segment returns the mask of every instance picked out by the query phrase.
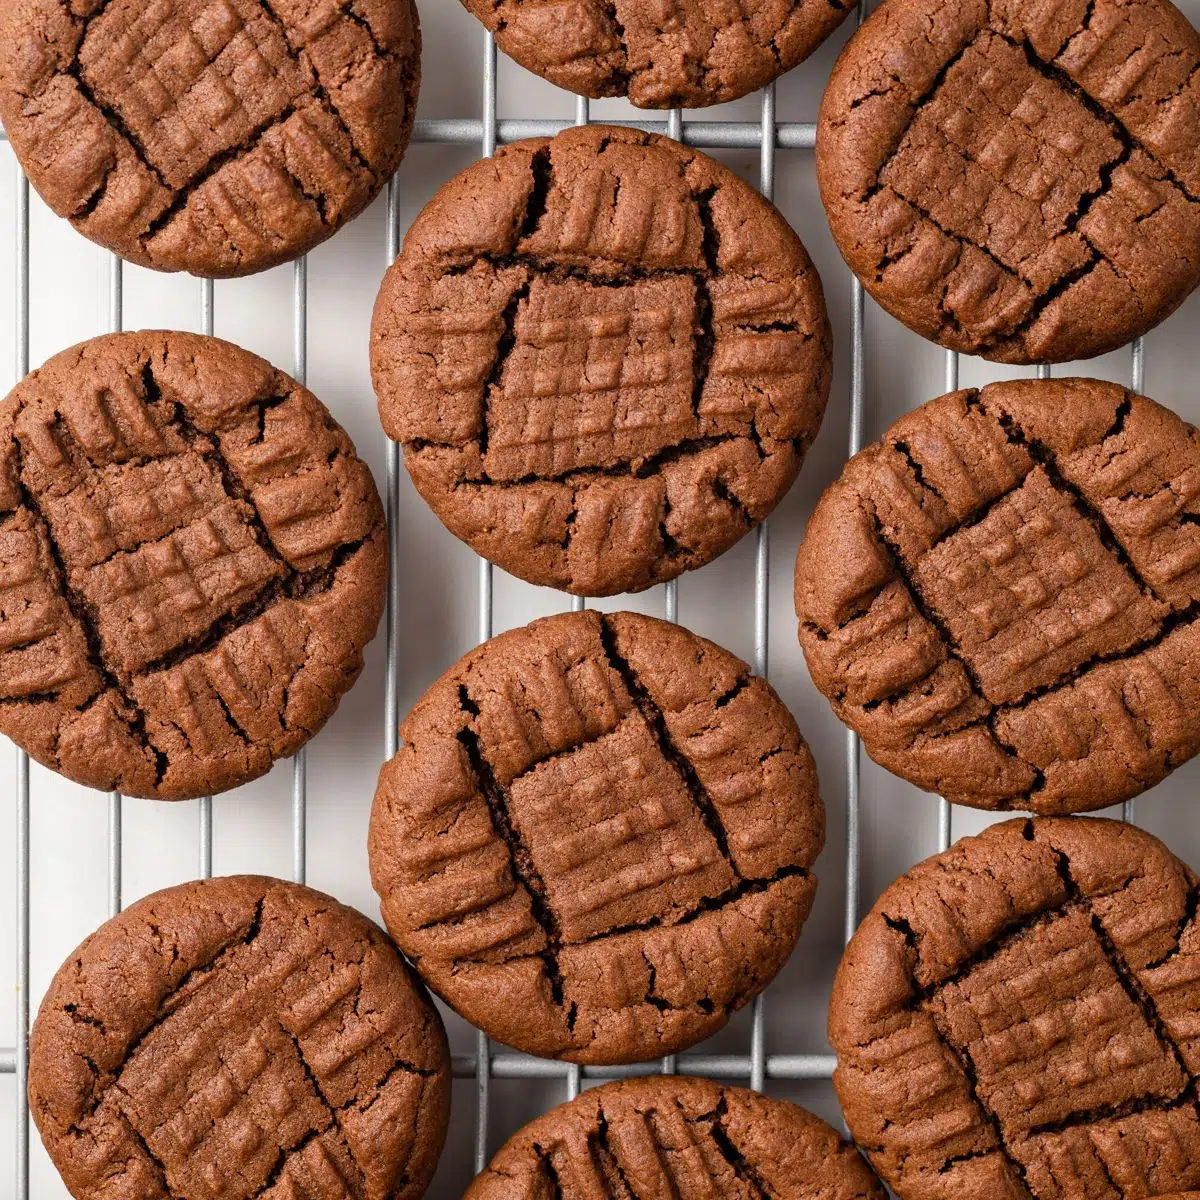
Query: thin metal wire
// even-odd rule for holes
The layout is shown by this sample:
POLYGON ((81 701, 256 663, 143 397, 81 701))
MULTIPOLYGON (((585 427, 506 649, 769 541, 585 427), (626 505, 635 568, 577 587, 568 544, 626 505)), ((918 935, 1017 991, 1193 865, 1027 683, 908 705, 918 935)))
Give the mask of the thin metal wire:
MULTIPOLYGON (((573 1064, 516 1053, 506 1052, 490 1055, 490 1077, 500 1079, 527 1079, 567 1080, 577 1071, 584 1079, 611 1079, 658 1074, 662 1069, 662 1059, 630 1065, 577 1067, 573 1064)), ((752 1058, 748 1055, 723 1055, 688 1053, 670 1057, 671 1072, 747 1082, 752 1076, 752 1058)), ((836 1063, 834 1055, 772 1055, 766 1057, 764 1073, 769 1080, 818 1081, 831 1079, 836 1063)), ((455 1078, 471 1079, 477 1076, 478 1061, 475 1055, 453 1055, 452 1071, 455 1078)))
MULTIPOLYGON (((569 1064, 566 1079, 567 1100, 572 1100, 579 1095, 581 1088, 581 1067, 577 1064, 569 1064)), ((580 127, 588 125, 590 121, 590 102, 587 97, 580 96, 576 98, 576 115, 575 124, 580 127)), ((585 598, 580 596, 572 596, 570 602, 570 611, 575 612, 585 611, 586 605, 585 598)))
MULTIPOLYGON (((687 128, 686 143, 699 147, 735 149, 758 149, 761 128, 754 122, 690 121, 687 128)), ((480 142, 483 122, 470 118, 460 119, 419 119, 415 123, 412 139, 415 143, 472 145, 480 142)), ((500 145, 534 137, 549 137, 572 123, 548 119, 515 119, 497 122, 497 135, 500 145)), ((776 125, 776 143, 778 149, 812 149, 815 144, 816 123, 788 122, 776 125)), ((667 132, 664 121, 640 120, 614 120, 608 123, 659 133, 667 132)), ((9 139, 0 125, 0 143, 9 139)))
MULTIPOLYGON (((939 796, 937 808, 937 844, 939 852, 947 850, 952 842, 952 805, 943 797, 939 796)), ((948 349, 945 353, 945 372, 944 389, 947 394, 959 391, 960 359, 958 352, 948 349)))
MULTIPOLYGON (((481 1029, 476 1035, 476 1098, 475 1165, 476 1173, 483 1172, 488 1160, 488 1134, 490 1099, 490 1048, 487 1036, 481 1029)), ((497 143, 497 51, 494 37, 490 32, 485 34, 484 45, 482 109, 482 126, 479 137, 483 158, 494 156, 497 143)), ((492 635, 494 619, 493 565, 481 556, 479 560, 478 643, 488 642, 492 635)))
MULTIPOLYGON (((849 941, 857 928, 860 881, 861 795, 861 744, 858 735, 848 728, 845 735, 846 775, 846 824, 845 941, 849 941)), ((864 426, 864 398, 865 376, 864 342, 865 300, 863 286, 856 277, 851 277, 851 361, 848 453, 851 458, 862 449, 864 426)))
MULTIPOLYGON (((17 907, 16 954, 17 995, 14 1058, 16 1100, 15 1159, 15 1200, 29 1200, 29 1143, 30 1129, 27 1087, 30 1005, 30 799, 29 756, 21 749, 17 753, 16 808, 17 907)), ((28 373, 30 352, 29 298, 30 294, 29 183, 18 165, 15 210, 16 263, 15 302, 15 364, 17 382, 28 373)))
MULTIPOLYGON (((849 942, 857 928, 861 869, 861 739, 848 727, 845 733, 846 783, 846 831, 844 940, 849 942)), ((865 354, 865 295, 863 287, 857 276, 851 274, 851 349, 850 410, 848 426, 848 456, 853 457, 862 449, 864 432, 865 354)), ((856 25, 860 28, 869 10, 869 0, 858 0, 855 16, 856 25)))
MULTIPOLYGON (((198 803, 198 858, 199 876, 204 879, 211 878, 213 871, 213 809, 211 796, 203 796, 198 803)), ((215 300, 214 283, 212 279, 202 279, 201 284, 201 333, 212 337, 215 328, 214 306, 215 300)))
MULTIPOLYGON (((1131 389, 1135 395, 1145 395, 1145 337, 1139 337, 1132 343, 1130 368, 1131 374, 1131 389)), ((1126 822, 1132 824, 1136 822, 1136 799, 1132 798, 1122 802, 1122 819, 1126 822)))
MULTIPOLYGON (((122 854, 123 798, 119 792, 114 790, 108 795, 108 852, 109 916, 115 916, 122 909, 122 854)), ((123 261, 117 254, 110 254, 109 262, 108 328, 111 333, 120 333, 123 328, 123 261)))
MULTIPOLYGON (((754 604, 754 672, 764 679, 769 675, 769 656, 770 534, 768 522, 763 521, 756 530, 754 604)), ((773 201, 775 182, 775 155, 776 85, 772 83, 763 88, 761 103, 760 191, 767 200, 773 201)), ((758 1092, 765 1088, 766 1073, 765 993, 761 993, 753 1000, 750 1051, 750 1087, 758 1092)))
MULTIPOLYGON (((293 758, 292 800, 293 854, 293 879, 300 884, 306 883, 307 871, 307 746, 302 746, 293 758)), ((307 385, 308 363, 308 329, 307 312, 308 290, 308 258, 304 255, 294 264, 293 281, 293 377, 302 385, 307 385)))
MULTIPOLYGON (((679 623, 679 579, 671 579, 664 586, 664 619, 671 623, 679 623)), ((681 143, 684 139, 684 126, 681 108, 673 108, 669 110, 666 124, 662 131, 667 136, 681 143)), ((658 1069, 665 1075, 674 1075, 677 1071, 678 1055, 670 1054, 659 1060, 658 1069)))
MULTIPOLYGON (((663 599, 665 620, 672 623, 679 623, 679 580, 673 579, 665 583, 663 599)), ((665 126, 661 123, 656 123, 657 131, 677 141, 684 141, 684 127, 682 110, 677 107, 669 110, 665 126)), ((669 1073, 664 1064, 664 1073, 669 1073)))
MULTIPOLYGON (((389 574, 385 638, 386 642, 385 715, 385 757, 390 760, 398 751, 399 695, 399 646, 401 634, 399 592, 399 525, 400 448, 398 443, 389 438, 386 447, 386 495, 385 499, 389 542, 389 574)), ((390 267, 399 252, 400 238, 399 202, 400 190, 398 174, 390 179, 387 186, 385 241, 385 267, 390 267)))

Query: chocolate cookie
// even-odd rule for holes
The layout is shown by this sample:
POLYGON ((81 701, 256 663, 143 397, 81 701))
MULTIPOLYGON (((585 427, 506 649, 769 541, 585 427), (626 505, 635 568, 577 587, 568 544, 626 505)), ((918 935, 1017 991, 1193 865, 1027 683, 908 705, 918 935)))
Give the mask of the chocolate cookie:
POLYGON ((311 393, 258 357, 225 342, 184 333, 134 333, 105 336, 61 353, 24 380, 0 405, 0 729, 41 763, 86 786, 161 799, 181 799, 228 789, 265 773, 276 759, 293 753, 320 729, 359 674, 383 609, 387 570, 386 528, 376 486, 347 436, 311 393))
POLYGON ((705 1079, 673 1077, 636 1078, 595 1088, 539 1117, 510 1139, 466 1193, 464 1200, 519 1200, 553 1196, 560 1200, 627 1200, 631 1197, 721 1197, 733 1200, 759 1200, 771 1196, 796 1200, 884 1200, 885 1192, 858 1153, 829 1126, 800 1107, 740 1088, 722 1086, 705 1079))
POLYGON ((245 275, 297 257, 326 239, 365 208, 399 165, 411 134, 419 82, 420 35, 414 0, 71 0, 7 0, 0 8, 0 116, 22 165, 46 203, 90 239, 142 266, 209 276, 245 275))
POLYGON ((906 1200, 1115 1200, 1128 1196, 1165 1196, 1200 1187, 1200 1116, 1195 1095, 1200 1066, 1200 927, 1195 916, 1200 880, 1155 837, 1120 822, 1081 818, 1009 820, 915 867, 886 890, 852 939, 835 979, 828 1029, 839 1059, 834 1081, 850 1129, 881 1175, 906 1200))
POLYGON ((74 1197, 221 1197, 225 1200, 417 1200, 433 1175, 446 1131, 450 1091, 449 1055, 442 1023, 420 984, 379 929, 360 914, 309 888, 267 878, 240 876, 184 884, 147 897, 99 928, 69 958, 51 983, 32 1032, 29 1077, 30 1107, 45 1146, 74 1197))
POLYGON ((818 504, 796 563, 796 599, 801 641, 814 681, 879 764, 954 802, 992 809, 1019 808, 1052 815, 1098 809, 1139 794, 1200 750, 1200 433, 1160 405, 1110 384, 1086 380, 1026 380, 947 395, 908 414, 851 462, 818 504))
POLYGON ((950 348, 1014 363, 1063 361, 1094 356, 1122 345, 1166 319, 1200 282, 1200 35, 1168 0, 961 0, 885 0, 844 50, 822 103, 817 136, 818 178, 834 236, 846 261, 881 305, 913 330, 950 348))
POLYGON ((527 69, 566 89, 590 97, 625 96, 642 108, 701 107, 736 99, 774 80, 800 63, 835 29, 854 6, 853 0, 740 0, 735 4, 715 3, 711 0, 677 0, 669 4, 648 5, 640 0, 600 0, 463 0, 464 6, 495 34, 500 47, 527 69))
POLYGON ((794 946, 817 884, 809 869, 823 842, 824 820, 813 760, 792 718, 770 686, 731 654, 677 626, 634 614, 600 615, 591 611, 553 616, 502 635, 470 653, 431 687, 400 728, 405 747, 382 770, 372 815, 369 848, 373 881, 388 928, 431 986, 462 1015, 502 1042, 533 1053, 587 1063, 635 1062, 681 1050, 716 1031, 774 977, 794 946))
POLYGON ((507 571, 532 582, 591 596, 640 590, 712 560, 766 516, 786 493, 820 424, 830 385, 830 334, 819 278, 799 240, 772 206, 722 165, 671 140, 626 129, 590 127, 512 146, 468 169, 440 191, 417 219, 379 294, 372 332, 372 369, 384 427, 404 445, 406 464, 418 489, 452 532, 507 571))

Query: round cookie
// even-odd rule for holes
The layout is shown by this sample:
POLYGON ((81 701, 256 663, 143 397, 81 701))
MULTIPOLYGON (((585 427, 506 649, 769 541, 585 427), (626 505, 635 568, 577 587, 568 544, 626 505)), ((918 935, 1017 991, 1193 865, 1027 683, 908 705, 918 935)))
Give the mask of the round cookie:
POLYGON ((846 47, 834 71, 819 114, 817 173, 834 238, 847 262, 879 304, 909 327, 948 348, 1013 363, 1054 362, 1090 357, 1121 346, 1168 317, 1200 281, 1200 35, 1168 0, 962 0, 885 0, 846 47))
POLYGON ((521 65, 561 87, 589 97, 624 96, 641 108, 702 107, 735 99, 771 82, 800 63, 836 28, 854 7, 853 0, 741 0, 735 5, 689 0, 672 5, 669 22, 660 6, 648 6, 640 0, 546 0, 463 0, 464 6, 495 34, 500 47, 521 65))
POLYGON ((362 915, 311 889, 269 878, 239 876, 184 884, 147 897, 103 925, 74 952, 52 981, 32 1031, 29 1074, 30 1109, 49 1154, 77 1200, 114 1196, 220 1196, 228 1199, 417 1200, 434 1173, 446 1131, 450 1094, 449 1055, 442 1023, 423 989, 383 933, 362 915))
POLYGON ((1060 814, 1098 809, 1134 797, 1200 750, 1200 434, 1162 406, 1105 382, 1065 379, 1009 382, 944 396, 904 416, 877 442, 852 459, 816 507, 797 560, 795 596, 800 638, 813 680, 877 762, 921 787, 964 805, 1060 814))
POLYGON ((276 759, 294 753, 321 728, 358 675, 384 606, 387 571, 386 526, 373 478, 343 430, 310 392, 260 358, 223 341, 182 333, 145 332, 104 336, 63 352, 26 378, 0 405, 0 729, 45 766, 89 787, 172 801, 226 790, 265 773, 276 759))
POLYGON ((552 1195, 561 1200, 619 1200, 632 1196, 724 1197, 730 1200, 759 1200, 770 1196, 798 1200, 884 1200, 885 1192, 860 1155, 827 1124, 800 1107, 741 1088, 718 1085, 705 1078, 642 1077, 597 1087, 537 1118, 511 1138, 467 1191, 463 1200, 517 1200, 552 1195))
POLYGON ((830 1038, 839 1058, 834 1080, 848 1126, 883 1178, 905 1200, 1086 1200, 1122 1196, 1165 1196, 1200 1188, 1200 1117, 1194 1097, 1199 1069, 1200 931, 1195 914, 1200 880, 1157 839, 1120 821, 1040 818, 999 824, 916 866, 886 890, 852 939, 836 975, 829 1018, 830 1038))
POLYGON ((716 1031, 774 977, 794 947, 817 887, 810 868, 822 845, 825 823, 812 756, 777 694, 733 655, 677 626, 635 614, 603 615, 591 611, 553 616, 504 634, 467 655, 428 690, 401 727, 404 748, 382 769, 371 820, 369 849, 372 878, 388 928, 434 990, 466 1018, 498 1040, 534 1054, 585 1063, 637 1062, 682 1050, 716 1031))
POLYGON ((21 164, 46 203, 89 239, 144 267, 219 277, 247 275, 299 256, 329 237, 368 205, 400 164, 412 130, 420 75, 420 33, 414 0, 98 0, 8 0, 0 9, 0 116, 21 164))
POLYGON ((404 448, 406 464, 418 490, 452 532, 502 568, 528 581, 590 596, 641 590, 712 560, 768 515, 791 485, 823 416, 831 379, 830 334, 819 278, 799 240, 771 205, 720 163, 668 139, 625 129, 589 127, 511 146, 462 173, 437 194, 413 225, 377 299, 372 334, 372 370, 384 427, 404 448))

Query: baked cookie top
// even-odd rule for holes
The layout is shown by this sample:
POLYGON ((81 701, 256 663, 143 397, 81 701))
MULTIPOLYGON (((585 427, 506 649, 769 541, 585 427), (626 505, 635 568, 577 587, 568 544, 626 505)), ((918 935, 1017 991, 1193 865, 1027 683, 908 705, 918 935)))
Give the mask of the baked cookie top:
POLYGON ((311 393, 258 357, 218 339, 180 333, 145 332, 105 336, 65 351, 31 374, 0 405, 0 729, 46 766, 90 787, 165 800, 220 792, 261 775, 316 734, 358 676, 383 609, 387 574, 386 527, 374 480, 344 432, 311 393))
POLYGON ((830 383, 830 335, 820 281, 799 240, 774 207, 722 165, 669 139, 625 129, 590 127, 508 147, 447 183, 415 222, 379 293, 372 331, 372 370, 384 427, 402 446, 415 486, 450 530, 492 561, 523 579, 588 596, 640 590, 704 564, 730 547, 774 508, 792 483, 823 416, 830 383))
POLYGON ((1200 1122, 1195 1099, 1200 1062, 1199 930, 1195 916, 1200 880, 1159 841, 1139 829, 1112 820, 1040 819, 1008 821, 917 866, 886 889, 851 941, 837 974, 830 1011, 830 1037, 839 1058, 834 1080, 849 1128, 884 1179, 907 1200, 1083 1200, 1090 1197, 1173 1196, 1200 1188, 1200 1122))
POLYGON ((89 238, 139 265, 207 276, 245 275, 299 256, 324 240, 364 209, 399 165, 411 133, 420 76, 420 35, 414 0, 117 0, 7 0, 0 8, 0 117, 23 167, 47 204, 89 238))
POLYGON ((499 46, 526 68, 560 86, 589 97, 625 96, 642 108, 702 107, 738 98, 770 82, 800 63, 834 30, 854 7, 853 0, 743 0, 731 5, 718 0, 672 0, 667 4, 650 5, 634 0, 462 0, 465 6, 496 35, 499 46))
POLYGON ((824 821, 814 763, 794 721, 772 689, 733 655, 675 625, 630 613, 603 616, 590 612, 560 614, 503 634, 467 655, 431 687, 400 728, 405 746, 381 771, 369 838, 371 870, 386 925, 431 986, 462 1015, 500 1041, 535 1054, 589 1063, 635 1062, 681 1050, 716 1031, 774 977, 794 946, 816 889, 810 869, 823 843, 824 821))
POLYGON ((597 1087, 539 1117, 511 1138, 466 1193, 464 1200, 521 1200, 552 1195, 565 1200, 623 1200, 631 1196, 718 1196, 732 1200, 758 1200, 770 1196, 801 1200, 884 1200, 885 1192, 857 1152, 823 1121, 794 1105, 740 1088, 722 1086, 705 1079, 673 1076, 633 1079, 597 1087))
POLYGON ((885 0, 845 48, 822 103, 817 136, 818 177, 834 236, 846 261, 881 305, 914 330, 950 348, 1016 364, 1088 358, 1123 345, 1168 317, 1200 280, 1200 35, 1168 0, 885 0))
POLYGON ((119 1194, 155 1200, 191 1196, 273 1200, 418 1200, 433 1174, 445 1135, 450 1095, 449 1053, 440 1019, 422 987, 380 930, 360 914, 313 890, 274 879, 240 876, 185 884, 148 896, 105 924, 76 950, 51 982, 32 1032, 29 1077, 30 1108, 45 1145, 71 1193, 81 1199, 119 1194))
POLYGON ((817 505, 796 563, 796 599, 800 639, 814 682, 880 765, 959 804, 1057 814, 1104 808, 1150 788, 1200 747, 1200 435, 1169 410, 1110 383, 1068 379, 1001 383, 944 396, 910 413, 852 461, 817 505))

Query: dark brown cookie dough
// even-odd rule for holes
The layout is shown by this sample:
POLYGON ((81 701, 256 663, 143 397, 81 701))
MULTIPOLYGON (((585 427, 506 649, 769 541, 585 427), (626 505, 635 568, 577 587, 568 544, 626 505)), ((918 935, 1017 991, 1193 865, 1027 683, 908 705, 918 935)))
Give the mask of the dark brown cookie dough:
POLYGON ((512 146, 467 170, 441 190, 414 224, 376 302, 371 362, 384 427, 401 442, 414 483, 448 528, 486 557, 520 578, 589 596, 637 591, 704 564, 730 547, 774 508, 791 484, 820 425, 830 385, 830 335, 819 278, 799 240, 772 206, 721 164, 670 140, 625 129, 591 127, 512 146))
POLYGON ((87 786, 158 799, 180 799, 225 790, 265 773, 276 759, 293 753, 320 729, 363 668, 363 649, 375 634, 384 603, 387 568, 386 527, 373 479, 345 433, 311 393, 255 355, 220 340, 188 334, 151 332, 109 335, 62 352, 24 380, 0 405, 0 729, 43 764, 87 786))
POLYGON ((1155 837, 1114 820, 1040 819, 1008 821, 917 866, 887 888, 850 943, 836 977, 830 1011, 830 1037, 839 1058, 834 1080, 849 1128, 884 1179, 906 1200, 1117 1200, 1123 1197, 1167 1196, 1200 1187, 1200 1116, 1195 1085, 1200 1071, 1200 927, 1195 919, 1200 880, 1155 837))
POLYGON ((642 108, 702 107, 738 98, 769 83, 801 62, 839 25, 854 5, 854 0, 708 0, 676 0, 651 4, 636 0, 463 0, 464 5, 496 35, 499 46, 524 67, 560 86, 589 97, 625 96, 642 108))
POLYGON ((503 1042, 532 1053, 589 1063, 634 1062, 682 1050, 717 1030, 773 978, 793 948, 817 887, 810 868, 823 842, 824 818, 812 756, 775 691, 731 654, 679 627, 639 615, 586 612, 556 615, 502 635, 470 653, 431 687, 400 728, 405 747, 382 770, 371 821, 370 863, 385 922, 431 986, 466 1018, 503 1042))
POLYGON ((719 1197, 731 1200, 884 1200, 885 1192, 859 1154, 822 1120, 791 1104, 737 1087, 722 1086, 705 1079, 675 1076, 633 1079, 597 1087, 537 1118, 509 1140, 465 1194, 464 1200, 528 1200, 552 1196, 560 1200, 628 1200, 632 1197, 719 1197))
POLYGON ((881 305, 911 328, 947 347, 1006 362, 1063 361, 1097 355, 1130 341, 1168 317, 1200 282, 1200 35, 1168 0, 886 0, 846 47, 833 74, 821 109, 817 140, 817 171, 833 234, 847 262, 881 305))
POLYGON ((1200 749, 1200 436, 1166 408, 1111 384, 1087 380, 1026 380, 947 395, 908 414, 852 461, 818 504, 797 561, 796 599, 801 641, 814 681, 880 765, 956 803, 1057 814, 1095 810, 1131 797, 1153 785, 1200 749))
POLYGON ((104 925, 76 950, 52 981, 32 1033, 29 1084, 31 1111, 48 1152, 75 1198, 221 1197, 226 1200, 417 1200, 433 1174, 445 1135, 450 1095, 449 1057, 443 1027, 425 992, 383 933, 365 917, 314 890, 268 878, 241 876, 184 884, 147 897, 104 925))
POLYGON ((0 7, 0 116, 22 165, 46 203, 87 237, 140 265, 207 276, 241 276, 295 258, 322 242, 366 207, 399 165, 411 134, 419 82, 420 35, 414 0, 6 0, 0 7))

